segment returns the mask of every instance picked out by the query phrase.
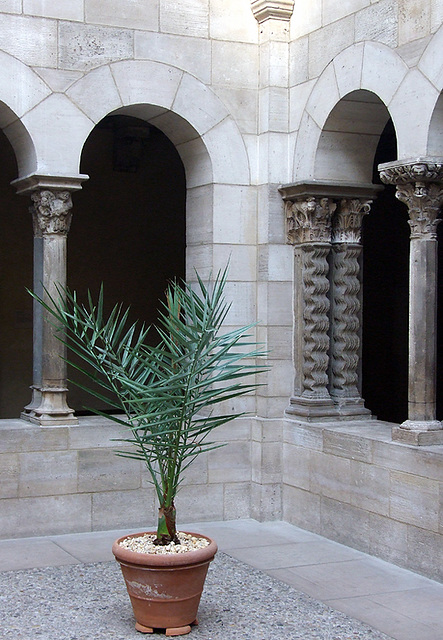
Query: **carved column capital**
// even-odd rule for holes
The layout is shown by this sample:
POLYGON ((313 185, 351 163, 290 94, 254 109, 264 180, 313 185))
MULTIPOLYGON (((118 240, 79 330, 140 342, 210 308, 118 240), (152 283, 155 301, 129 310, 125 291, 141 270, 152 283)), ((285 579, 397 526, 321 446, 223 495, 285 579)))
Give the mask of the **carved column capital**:
POLYGON ((436 227, 440 221, 438 217, 443 201, 443 158, 440 162, 435 159, 419 159, 414 161, 387 163, 379 166, 381 180, 385 183, 396 185, 396 197, 407 205, 409 214, 409 223, 411 230, 411 240, 416 238, 436 240, 436 227))
POLYGON ((31 199, 33 203, 30 209, 33 219, 34 233, 35 237, 41 237, 45 235, 54 234, 63 236, 67 236, 70 227, 72 216, 72 200, 70 192, 65 190, 61 191, 57 190, 42 189, 32 192, 31 199))
POLYGON ((332 243, 336 244, 338 243, 361 244, 361 233, 363 217, 370 212, 372 200, 365 200, 357 198, 344 198, 339 201, 337 210, 332 219, 332 243))
POLYGON ((292 15, 294 7, 294 0, 251 0, 251 8, 255 18, 260 23, 272 18, 280 20, 289 21, 292 15))
POLYGON ((292 201, 287 200, 285 204, 287 240, 288 244, 323 243, 330 243, 331 239, 331 221, 332 215, 336 209, 336 205, 331 198, 321 198, 312 196, 309 196, 292 201))

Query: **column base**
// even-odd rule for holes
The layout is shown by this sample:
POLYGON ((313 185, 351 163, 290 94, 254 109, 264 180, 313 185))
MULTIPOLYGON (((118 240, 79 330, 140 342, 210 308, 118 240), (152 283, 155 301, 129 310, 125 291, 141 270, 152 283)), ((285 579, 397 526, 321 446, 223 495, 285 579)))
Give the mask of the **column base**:
POLYGON ((43 426, 78 425, 78 420, 74 415, 74 410, 67 405, 66 397, 67 389, 54 387, 44 388, 34 387, 34 397, 30 404, 25 408, 21 414, 21 419, 43 426))
POLYGON ((437 421, 423 422, 409 421, 409 420, 401 425, 392 428, 392 440, 398 442, 418 446, 439 445, 443 445, 443 433, 442 424, 437 421), (426 428, 426 425, 432 425, 432 428, 426 428), (404 425, 414 424, 414 427, 404 425), (422 424, 422 428, 417 426, 422 424))
POLYGON ((285 411, 285 415, 290 418, 294 416, 299 420, 303 420, 308 422, 313 421, 329 421, 332 419, 337 419, 339 414, 333 402, 330 398, 315 398, 291 397, 290 404, 285 411))
POLYGON ((351 398, 337 398, 332 395, 332 399, 339 415, 342 419, 346 419, 359 420, 357 419, 367 420, 372 418, 371 411, 364 406, 364 401, 361 397, 351 398))

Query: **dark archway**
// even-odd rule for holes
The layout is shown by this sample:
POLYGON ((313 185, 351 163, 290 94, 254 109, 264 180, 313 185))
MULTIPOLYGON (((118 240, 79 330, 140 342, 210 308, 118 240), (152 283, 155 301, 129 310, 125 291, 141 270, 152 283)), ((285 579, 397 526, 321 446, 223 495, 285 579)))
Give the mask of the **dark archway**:
MULTIPOLYGON (((379 419, 399 423, 407 419, 408 382, 408 310, 409 288, 409 227, 406 207, 395 198, 395 186, 387 185, 372 204, 371 213, 364 219, 363 230, 363 330, 362 347, 362 393, 366 405, 379 419)), ((389 120, 380 137, 374 161, 373 182, 380 184, 378 164, 397 159, 397 145, 394 124, 389 120)))
MULTIPOLYGON (((159 302, 170 279, 185 277, 185 204, 186 192, 184 168, 175 147, 161 131, 142 120, 127 115, 115 115, 104 118, 95 128, 84 145, 80 170, 91 177, 81 192, 74 194, 74 216, 68 239, 68 284, 85 297, 88 289, 96 293, 103 281, 108 309, 119 301, 131 307, 131 320, 140 319, 147 324, 155 322, 159 302)), ((83 406, 91 403, 80 390, 70 385, 69 404, 81 414, 83 406)))
POLYGON ((18 418, 25 405, 29 403, 29 387, 32 383, 32 300, 26 290, 33 287, 33 233, 31 216, 28 210, 30 202, 27 197, 18 197, 10 183, 18 174, 16 158, 12 146, 4 133, 0 129, 0 161, 2 169, 0 180, 0 200, 1 204, 0 227, 1 248, 0 253, 0 272, 1 276, 0 299, 0 418, 18 418))

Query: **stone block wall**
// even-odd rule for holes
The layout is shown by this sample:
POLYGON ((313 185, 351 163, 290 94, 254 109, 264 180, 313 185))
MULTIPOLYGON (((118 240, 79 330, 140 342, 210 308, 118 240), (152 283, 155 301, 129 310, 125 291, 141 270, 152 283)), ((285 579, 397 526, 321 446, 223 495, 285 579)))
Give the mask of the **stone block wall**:
MULTIPOLYGON (((156 526, 156 495, 141 462, 116 456, 114 451, 119 448, 117 442, 110 442, 111 438, 122 437, 122 431, 115 423, 94 417, 80 419, 80 425, 44 428, 21 421, 3 421, 0 427, 1 446, 0 461, 0 538, 8 538, 134 527, 151 528, 156 526)), ((251 500, 251 448, 250 441, 251 421, 243 419, 220 428, 213 440, 230 444, 200 456, 187 472, 176 502, 179 523, 201 520, 219 520, 249 517, 251 500)))
POLYGON ((378 421, 369 421, 360 425, 323 425, 301 424, 286 420, 283 429, 283 458, 282 471, 283 519, 296 525, 438 580, 443 581, 443 446, 417 447, 391 442, 391 424, 378 421))

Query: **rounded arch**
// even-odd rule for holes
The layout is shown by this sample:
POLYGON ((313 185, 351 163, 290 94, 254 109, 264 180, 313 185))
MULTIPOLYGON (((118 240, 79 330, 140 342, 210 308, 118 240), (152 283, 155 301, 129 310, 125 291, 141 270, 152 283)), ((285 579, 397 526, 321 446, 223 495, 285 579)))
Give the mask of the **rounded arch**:
POLYGON ((0 50, 0 126, 11 144, 16 157, 18 173, 18 177, 22 177, 35 171, 37 167, 35 141, 24 120, 26 114, 44 99, 50 95, 51 91, 47 85, 32 69, 9 54, 0 50))
MULTIPOLYGON (((302 116, 295 149, 293 171, 294 179, 317 179, 316 171, 320 166, 318 162, 317 154, 322 134, 329 117, 339 102, 348 95, 360 90, 374 95, 384 106, 392 120, 397 134, 399 158, 422 154, 426 153, 429 122, 438 96, 436 88, 420 69, 409 69, 399 55, 381 43, 367 42, 352 45, 340 53, 325 69, 316 82, 308 99, 302 116)), ((334 120, 344 108, 340 108, 333 116, 334 120)), ((370 171, 368 164, 366 174, 370 171)))
POLYGON ((116 112, 134 115, 151 123, 164 132, 176 146, 184 162, 188 184, 210 182, 236 184, 249 184, 249 165, 244 141, 235 123, 222 103, 208 87, 187 72, 164 63, 145 60, 127 60, 117 62, 92 70, 71 86, 65 95, 55 94, 48 97, 26 114, 26 125, 38 137, 37 152, 38 170, 46 173, 72 175, 78 174, 81 152, 85 141, 95 125, 107 115, 116 112), (46 143, 41 136, 44 129, 46 143))

